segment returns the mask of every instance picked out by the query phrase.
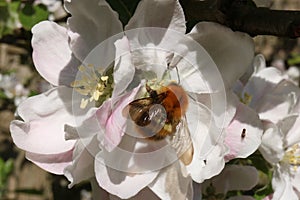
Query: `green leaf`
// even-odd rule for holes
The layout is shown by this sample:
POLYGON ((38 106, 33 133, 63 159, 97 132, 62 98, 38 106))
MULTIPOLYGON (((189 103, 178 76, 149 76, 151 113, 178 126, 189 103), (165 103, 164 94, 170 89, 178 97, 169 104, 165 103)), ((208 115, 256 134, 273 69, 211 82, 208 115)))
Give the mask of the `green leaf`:
POLYGON ((20 21, 22 24, 24 29, 29 30, 36 24, 44 20, 47 20, 48 18, 49 13, 48 12, 46 6, 42 5, 43 4, 35 5, 35 6, 29 3, 25 3, 24 7, 19 11, 19 17, 20 21))

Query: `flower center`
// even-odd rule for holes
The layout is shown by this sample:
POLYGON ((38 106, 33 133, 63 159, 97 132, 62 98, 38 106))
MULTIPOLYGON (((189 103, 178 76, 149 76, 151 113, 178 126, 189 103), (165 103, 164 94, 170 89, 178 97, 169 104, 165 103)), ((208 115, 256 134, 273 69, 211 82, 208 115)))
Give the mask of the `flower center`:
POLYGON ((92 65, 88 65, 86 66, 82 65, 78 67, 79 71, 78 79, 71 83, 71 87, 72 87, 80 94, 84 96, 81 100, 80 108, 85 109, 88 104, 89 103, 95 101, 95 103, 97 107, 101 105, 104 101, 110 97, 111 97, 113 86, 112 68, 109 68, 106 72, 102 72, 102 71, 98 69, 98 70, 92 65))
POLYGON ((248 105, 249 105, 252 100, 252 96, 246 92, 245 92, 241 98, 240 96, 240 100, 243 104, 248 105))
POLYGON ((300 149, 299 144, 296 144, 294 145, 286 151, 286 152, 283 158, 283 162, 284 162, 290 165, 294 170, 295 171, 297 170, 300 165, 300 149))

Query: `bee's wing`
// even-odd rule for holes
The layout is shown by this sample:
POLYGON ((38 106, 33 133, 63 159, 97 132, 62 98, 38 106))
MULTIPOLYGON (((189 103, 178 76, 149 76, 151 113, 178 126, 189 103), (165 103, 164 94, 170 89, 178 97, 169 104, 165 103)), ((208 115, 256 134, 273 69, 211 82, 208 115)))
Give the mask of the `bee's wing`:
POLYGON ((148 98, 144 98, 135 100, 128 104, 127 108, 124 109, 128 109, 129 115, 134 122, 138 125, 143 126, 147 125, 149 122, 149 108, 150 110, 152 103, 153 105, 153 99, 149 97, 148 98))
POLYGON ((175 150, 179 159, 186 165, 188 165, 191 163, 193 156, 194 150, 190 133, 187 125, 186 118, 184 117, 182 117, 182 119, 177 126, 177 130, 175 134, 170 138, 170 143, 171 145, 175 150))
MULTIPOLYGON (((135 100, 129 103, 127 107, 125 107, 123 111, 127 111, 132 120, 138 125, 140 126, 144 126, 148 125, 151 121, 151 119, 154 115, 150 113, 149 112, 152 107, 156 104, 160 104, 163 100, 165 98, 165 94, 163 93, 162 93, 156 96, 155 99, 152 97, 148 97, 135 100)), ((155 110, 151 113, 155 112, 154 113, 160 112, 155 110)), ((158 107, 155 108, 158 109, 158 107)), ((124 116, 124 112, 123 113, 124 116)))

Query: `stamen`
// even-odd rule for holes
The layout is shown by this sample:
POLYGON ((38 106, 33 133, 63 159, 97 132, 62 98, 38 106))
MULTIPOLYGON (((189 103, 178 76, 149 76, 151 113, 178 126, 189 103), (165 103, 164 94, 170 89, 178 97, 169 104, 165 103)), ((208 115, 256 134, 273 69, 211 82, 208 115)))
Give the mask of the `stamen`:
POLYGON ((104 100, 105 100, 111 96, 112 90, 112 82, 113 84, 112 76, 112 70, 107 71, 110 73, 111 71, 111 74, 106 74, 102 73, 99 69, 95 70, 94 66, 91 64, 86 65, 88 66, 82 66, 84 65, 79 66, 78 70, 82 73, 79 74, 79 80, 76 80, 70 84, 78 93, 86 97, 82 98, 80 106, 80 108, 85 109, 89 102, 96 101, 97 105, 101 105, 104 100), (105 98, 101 98, 101 102, 99 102, 102 95, 105 98))
POLYGON ((284 156, 283 161, 284 162, 290 165, 294 170, 294 171, 298 171, 297 170, 300 165, 300 151, 299 144, 297 144, 293 145, 289 150, 287 150, 284 156))

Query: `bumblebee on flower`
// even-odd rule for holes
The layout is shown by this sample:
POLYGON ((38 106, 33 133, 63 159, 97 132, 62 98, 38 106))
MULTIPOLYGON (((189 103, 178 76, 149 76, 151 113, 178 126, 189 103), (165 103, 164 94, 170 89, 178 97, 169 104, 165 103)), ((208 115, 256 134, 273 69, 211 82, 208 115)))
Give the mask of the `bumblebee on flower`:
MULTIPOLYGON (((43 94, 32 97, 20 105, 18 111, 23 120, 14 120, 11 125, 12 136, 18 147, 27 151, 27 158, 44 169, 53 173, 65 175, 71 182, 70 187, 84 180, 91 180, 95 199, 113 195, 123 198, 137 197, 143 193, 149 193, 149 197, 165 199, 194 199, 193 185, 220 173, 226 163, 224 157, 228 151, 224 143, 223 128, 230 124, 240 133, 246 125, 250 136, 261 134, 259 125, 250 125, 246 122, 234 124, 238 112, 237 103, 231 96, 225 97, 235 81, 245 72, 254 55, 253 41, 248 35, 236 32, 215 23, 198 23, 187 36, 183 10, 177 0, 144 0, 139 3, 134 14, 124 29, 118 17, 105 0, 92 0, 87 3, 80 0, 65 0, 65 6, 70 15, 67 29, 53 22, 42 22, 33 28, 33 58, 35 66, 40 74, 55 87, 43 94)), ((255 122, 259 119, 255 113, 249 112, 247 117, 255 122)), ((243 152, 243 156, 254 151, 255 144, 243 152)))

